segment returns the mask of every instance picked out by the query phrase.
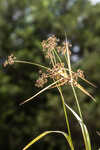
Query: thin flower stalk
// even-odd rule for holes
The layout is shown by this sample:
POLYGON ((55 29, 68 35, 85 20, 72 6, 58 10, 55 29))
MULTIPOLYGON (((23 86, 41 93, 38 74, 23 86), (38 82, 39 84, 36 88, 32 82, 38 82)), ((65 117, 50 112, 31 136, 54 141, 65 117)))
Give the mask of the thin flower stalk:
POLYGON ((62 91, 60 87, 58 87, 58 88, 61 98, 63 106, 65 116, 67 127, 69 136, 71 140, 72 150, 74 150, 74 148, 72 140, 70 128, 68 118, 67 112, 64 100, 64 95, 63 97, 62 91))

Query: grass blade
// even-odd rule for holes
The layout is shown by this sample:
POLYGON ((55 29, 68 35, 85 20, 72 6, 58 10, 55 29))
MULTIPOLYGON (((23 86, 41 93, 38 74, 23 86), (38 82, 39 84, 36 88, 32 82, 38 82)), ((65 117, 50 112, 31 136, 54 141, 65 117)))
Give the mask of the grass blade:
POLYGON ((96 88, 98 87, 92 83, 84 78, 79 76, 80 78, 92 86, 96 88))
POLYGON ((29 147, 38 141, 45 136, 52 133, 56 133, 61 134, 65 137, 68 142, 70 146, 71 147, 72 147, 70 138, 65 132, 59 131, 46 131, 44 132, 31 141, 22 149, 25 150, 29 148, 29 147))
POLYGON ((44 88, 34 95, 28 99, 24 101, 21 103, 19 104, 21 105, 26 104, 24 103, 28 102, 33 99, 37 96, 51 87, 57 83, 61 80, 63 80, 61 79, 59 80, 58 80, 54 82, 48 86, 44 88))
MULTIPOLYGON (((77 76, 92 86, 96 88, 97 88, 97 86, 84 78, 80 76, 77 76)), ((71 70, 71 73, 75 73, 75 72, 71 70)), ((69 73, 69 69, 67 68, 66 69, 69 73)))
POLYGON ((89 134, 86 126, 76 112, 65 103, 66 107, 70 110, 78 121, 81 127, 83 136, 85 137, 84 140, 85 138, 86 145, 86 147, 87 145, 86 150, 91 150, 91 146, 89 134))
POLYGON ((96 102, 95 98, 90 94, 79 84, 77 84, 77 87, 84 93, 90 97, 92 98, 90 99, 92 99, 96 102))

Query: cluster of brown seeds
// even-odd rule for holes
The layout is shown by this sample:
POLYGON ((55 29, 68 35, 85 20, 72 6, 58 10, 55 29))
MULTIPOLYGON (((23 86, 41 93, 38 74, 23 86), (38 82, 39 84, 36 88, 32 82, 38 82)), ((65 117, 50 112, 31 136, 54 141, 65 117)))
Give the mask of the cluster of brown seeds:
MULTIPOLYGON (((65 55, 66 51, 66 43, 69 48, 70 46, 72 45, 68 43, 70 42, 66 42, 66 41, 62 43, 61 47, 59 44, 58 46, 59 39, 56 38, 55 35, 52 35, 52 36, 47 39, 48 40, 43 40, 43 42, 41 44, 44 52, 45 50, 46 54, 45 57, 49 59, 53 59, 54 57, 53 51, 56 50, 57 52, 63 54, 61 55, 65 55)), ((69 49, 69 53, 71 56, 71 52, 69 49)))
POLYGON ((41 70, 39 71, 40 77, 39 76, 38 80, 36 80, 35 86, 38 87, 43 87, 46 82, 47 84, 48 79, 47 81, 47 74, 42 72, 41 70))
POLYGON ((58 40, 55 36, 56 35, 54 35, 50 36, 47 40, 43 40, 43 42, 41 44, 44 52, 45 50, 46 52, 46 53, 45 57, 49 59, 50 57, 50 59, 54 57, 53 56, 52 51, 56 48, 58 40))
POLYGON ((53 80, 53 81, 57 81, 58 79, 58 81, 57 85, 53 86, 54 87, 58 86, 67 85, 65 84, 71 85, 71 81, 73 85, 76 86, 77 86, 78 82, 78 78, 84 77, 83 71, 78 69, 77 72, 72 72, 72 80, 70 75, 67 71, 66 68, 65 68, 63 63, 57 63, 55 66, 50 69, 50 68, 48 69, 46 73, 41 72, 41 74, 37 81, 36 82, 35 86, 39 87, 43 87, 46 82, 47 84, 48 78, 54 79, 53 80))
POLYGON ((42 43, 41 43, 44 51, 48 49, 48 51, 52 51, 54 48, 55 50, 55 48, 57 45, 57 41, 58 41, 56 37, 54 36, 56 35, 54 35, 50 36, 47 40, 43 40, 42 43))
POLYGON ((3 65, 5 67, 8 65, 13 65, 14 64, 14 60, 17 58, 12 54, 9 56, 8 57, 6 61, 5 59, 5 63, 4 61, 3 65))

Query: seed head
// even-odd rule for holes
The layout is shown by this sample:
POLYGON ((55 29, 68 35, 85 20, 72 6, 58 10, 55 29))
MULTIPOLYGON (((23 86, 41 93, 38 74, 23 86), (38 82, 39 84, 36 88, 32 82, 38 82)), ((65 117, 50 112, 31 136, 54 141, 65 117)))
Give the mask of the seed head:
POLYGON ((7 65, 11 65, 14 64, 14 61, 16 58, 12 53, 9 57, 8 55, 7 61, 6 59, 3 65, 5 68, 7 65))

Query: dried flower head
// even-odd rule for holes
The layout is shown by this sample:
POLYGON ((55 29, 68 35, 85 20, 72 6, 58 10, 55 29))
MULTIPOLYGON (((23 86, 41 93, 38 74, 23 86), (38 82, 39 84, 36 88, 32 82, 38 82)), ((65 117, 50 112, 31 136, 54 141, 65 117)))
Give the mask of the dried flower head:
POLYGON ((51 60, 52 59, 54 59, 53 51, 55 50, 57 46, 57 42, 60 41, 55 37, 57 36, 54 35, 50 36, 47 40, 43 40, 43 42, 41 43, 43 50, 44 52, 45 50, 45 57, 51 60))
POLYGON ((47 84, 48 79, 47 81, 47 74, 42 72, 40 69, 39 73, 40 75, 38 79, 39 80, 36 80, 35 86, 38 87, 43 87, 46 82, 47 84))
POLYGON ((78 69, 77 72, 78 76, 82 78, 85 78, 84 73, 82 70, 78 69))
POLYGON ((8 57, 3 64, 4 67, 8 66, 6 65, 10 65, 14 64, 14 60, 17 58, 12 54, 9 56, 8 57))
POLYGON ((56 37, 54 36, 56 35, 52 35, 52 36, 47 39, 48 40, 43 40, 43 42, 41 43, 44 51, 49 50, 47 51, 52 51, 54 48, 55 50, 55 48, 57 45, 57 41, 58 41, 56 37))

